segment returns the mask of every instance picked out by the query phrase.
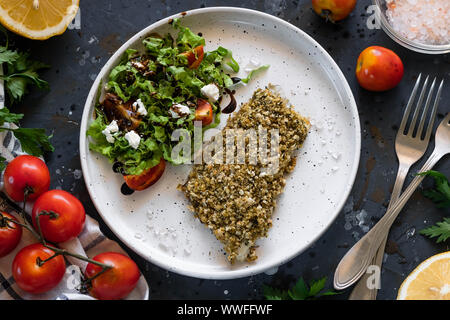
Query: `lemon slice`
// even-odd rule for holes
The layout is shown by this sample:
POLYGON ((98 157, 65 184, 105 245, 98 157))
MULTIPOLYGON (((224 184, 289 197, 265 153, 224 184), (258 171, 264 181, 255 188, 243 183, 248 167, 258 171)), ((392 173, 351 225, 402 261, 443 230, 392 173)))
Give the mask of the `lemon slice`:
POLYGON ((32 39, 44 40, 56 35, 62 34, 70 23, 74 18, 77 12, 79 5, 79 0, 0 0, 0 23, 10 30, 23 36, 32 39))
POLYGON ((432 256, 420 264, 405 280, 400 287, 397 299, 400 300, 450 300, 450 251, 432 256))

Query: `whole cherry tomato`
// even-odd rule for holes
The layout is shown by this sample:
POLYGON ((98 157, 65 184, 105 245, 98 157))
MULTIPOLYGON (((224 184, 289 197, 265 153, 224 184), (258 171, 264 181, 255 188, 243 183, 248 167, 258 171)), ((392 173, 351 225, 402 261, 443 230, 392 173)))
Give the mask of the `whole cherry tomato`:
POLYGON ((356 76, 359 83, 365 89, 372 91, 385 91, 394 88, 401 80, 403 76, 404 70, 403 64, 400 58, 392 51, 386 48, 378 46, 371 46, 362 51, 358 59, 356 69, 356 76))
POLYGON ((5 212, 0 212, 0 258, 5 256, 9 254, 13 250, 14 250, 20 241, 22 234, 22 227, 14 222, 8 221, 3 218, 13 219, 11 220, 18 221, 15 217, 5 212))
POLYGON ((191 50, 180 54, 186 56, 188 61, 188 67, 191 69, 195 69, 199 66, 203 59, 204 55, 203 45, 201 45, 196 47, 192 50, 191 50))
POLYGON ((45 247, 41 243, 36 243, 25 247, 17 253, 12 265, 12 272, 14 279, 20 288, 27 292, 35 294, 47 292, 56 286, 60 282, 64 275, 66 266, 63 256, 59 255, 47 261, 41 265, 39 265, 39 261, 43 261, 53 256, 54 255, 54 251, 45 247))
POLYGON ((144 190, 158 181, 164 172, 165 168, 165 159, 161 158, 160 162, 155 166, 148 169, 144 171, 139 175, 125 175, 124 177, 125 181, 129 188, 139 191, 144 190))
POLYGON ((39 213, 44 212, 50 213, 47 215, 41 215, 39 220, 42 233, 45 239, 51 242, 64 242, 70 239, 78 236, 83 229, 86 217, 84 208, 80 201, 68 192, 61 190, 50 190, 41 195, 36 201, 33 207, 32 214, 33 224, 36 230, 37 228, 37 217, 39 213))
POLYGON ((195 111, 195 121, 202 121, 202 125, 205 126, 209 125, 213 120, 213 112, 212 107, 209 102, 203 99, 198 99, 197 102, 197 107, 195 111))
POLYGON ((321 16, 333 22, 337 21, 342 20, 348 16, 353 10, 356 4, 357 0, 312 0, 312 5, 315 12, 321 16))
MULTIPOLYGON (((90 293, 96 298, 102 300, 117 300, 125 297, 135 288, 140 277, 140 272, 135 262, 128 257, 122 254, 113 252, 108 252, 102 253, 92 259, 102 263, 113 267, 91 281, 90 293)), ((91 263, 89 263, 86 268, 85 274, 87 278, 91 278, 101 271, 102 271, 102 267, 91 263)))
POLYGON ((27 190, 28 193, 27 200, 35 200, 40 195, 49 189, 50 183, 50 173, 45 163, 40 159, 36 157, 28 155, 23 155, 17 157, 8 164, 4 173, 4 184, 6 193, 14 200, 19 202, 24 200, 24 194, 27 190))

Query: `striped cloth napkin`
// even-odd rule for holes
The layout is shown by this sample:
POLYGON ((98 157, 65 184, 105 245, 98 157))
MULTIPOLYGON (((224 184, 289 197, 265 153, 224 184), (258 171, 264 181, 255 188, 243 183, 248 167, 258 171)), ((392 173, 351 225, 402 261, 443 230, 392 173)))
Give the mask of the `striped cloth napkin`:
MULTIPOLYGON (((82 274, 87 264, 86 262, 70 257, 66 257, 66 273, 64 277, 57 287, 46 293, 35 295, 27 293, 19 288, 12 276, 12 272, 11 268, 13 259, 19 250, 28 245, 38 241, 28 230, 24 229, 21 241, 16 249, 8 255, 0 259, 0 300, 20 300, 24 299, 28 300, 43 299, 47 300, 51 299, 68 300, 89 300, 93 298, 88 295, 80 294, 77 289, 79 286, 82 274)), ((126 254, 124 250, 115 242, 105 237, 102 233, 99 228, 98 222, 87 215, 86 217, 85 227, 79 237, 57 245, 62 248, 91 258, 100 253, 111 251, 126 254)), ((6 132, 0 132, 0 156, 4 157, 8 163, 17 156, 23 154, 20 143, 15 138, 10 131, 6 132)), ((17 205, 7 198, 2 191, 3 187, 3 173, 0 173, 0 211, 5 211, 13 215, 21 221, 17 205)), ((126 299, 133 300, 147 300, 149 297, 149 289, 145 278, 141 275, 137 287, 126 299)), ((0 109, 4 107, 4 103, 5 99, 3 81, 0 79, 0 109)), ((26 209, 27 213, 31 212, 32 204, 28 203, 26 209)), ((4 73, 0 64, 0 75, 4 73)))

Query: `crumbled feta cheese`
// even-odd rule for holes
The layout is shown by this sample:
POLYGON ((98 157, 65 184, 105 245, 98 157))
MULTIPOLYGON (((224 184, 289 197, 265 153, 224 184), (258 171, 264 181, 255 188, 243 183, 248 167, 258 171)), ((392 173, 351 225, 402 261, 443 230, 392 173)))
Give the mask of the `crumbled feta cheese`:
POLYGON ((174 104, 169 110, 170 115, 171 113, 172 118, 178 118, 188 116, 190 113, 191 112, 188 106, 180 104, 174 104))
POLYGON ((139 146, 141 138, 140 137, 136 132, 132 130, 133 131, 128 132, 125 134, 125 138, 128 142, 131 147, 135 149, 137 149, 139 146))
POLYGON ((103 135, 105 135, 106 139, 109 143, 114 143, 115 139, 113 133, 115 133, 119 131, 119 128, 116 120, 113 120, 102 132, 103 135))
POLYGON ((145 106, 141 100, 142 99, 137 99, 137 101, 133 103, 133 107, 137 108, 137 111, 136 111, 138 115, 146 116, 147 115, 147 111, 145 107, 145 106))
POLYGON ((110 133, 114 133, 119 131, 119 129, 118 124, 116 120, 113 120, 106 128, 110 133))
POLYGON ((115 142, 115 140, 114 136, 110 134, 105 134, 104 132, 107 142, 111 143, 111 144, 115 142))
POLYGON ((219 89, 215 84, 211 83, 201 88, 201 94, 207 97, 214 102, 216 102, 219 98, 220 94, 219 93, 219 89))

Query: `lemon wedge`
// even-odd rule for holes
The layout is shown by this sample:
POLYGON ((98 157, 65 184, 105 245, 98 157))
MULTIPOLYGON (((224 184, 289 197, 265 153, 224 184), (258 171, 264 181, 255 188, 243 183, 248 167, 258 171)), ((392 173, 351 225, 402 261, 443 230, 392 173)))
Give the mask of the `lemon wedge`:
POLYGON ((403 282, 399 290, 397 300, 450 300, 450 251, 432 256, 420 264, 403 282))
POLYGON ((62 34, 67 28, 70 23, 74 18, 79 8, 79 0, 0 0, 0 23, 10 30, 27 38, 40 40, 44 40, 56 35, 62 34))

